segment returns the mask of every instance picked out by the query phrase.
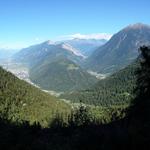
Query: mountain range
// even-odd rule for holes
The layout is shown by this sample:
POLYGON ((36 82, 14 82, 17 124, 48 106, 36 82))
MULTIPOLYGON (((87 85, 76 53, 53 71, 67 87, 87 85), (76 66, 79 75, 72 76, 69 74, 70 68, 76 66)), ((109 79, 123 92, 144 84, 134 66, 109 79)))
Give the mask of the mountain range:
POLYGON ((31 81, 39 86, 44 89, 47 90, 59 91, 60 92, 77 90, 83 88, 87 88, 91 85, 95 84, 97 80, 94 76, 90 75, 86 70, 84 70, 79 66, 80 62, 84 60, 85 58, 78 50, 74 48, 70 45, 66 43, 62 43, 56 44, 50 41, 46 41, 46 42, 33 46, 23 49, 18 53, 14 56, 14 59, 19 62, 26 63, 29 68, 29 73, 31 81))
POLYGON ((50 41, 47 41, 40 44, 35 45, 22 49, 16 54, 13 57, 15 61, 20 62, 26 63, 28 66, 32 67, 32 66, 40 64, 43 60, 47 59, 50 62, 57 60, 59 60, 61 58, 66 58, 71 60, 75 62, 80 62, 83 58, 84 60, 84 56, 78 51, 70 45, 66 44, 67 43, 56 44, 50 41))
POLYGON ((139 54, 138 51, 139 47, 145 45, 149 45, 150 43, 150 26, 139 23, 138 24, 130 25, 120 31, 114 35, 112 37, 107 43, 95 50, 89 58, 87 58, 84 64, 84 67, 93 71, 95 71, 101 73, 112 73, 117 71, 123 68, 131 63, 137 58, 139 54))
POLYGON ((57 60, 52 62, 47 60, 47 59, 44 61, 39 65, 35 66, 30 69, 30 77, 31 81, 39 86, 44 89, 48 90, 52 90, 60 92, 71 91, 88 88, 89 87, 92 85, 94 85, 98 80, 93 76, 88 73, 79 66, 77 65, 72 61, 68 59, 64 58, 57 60))
POLYGON ((7 49, 3 48, 0 48, 0 59, 6 59, 11 58, 14 54, 18 52, 19 50, 12 49, 8 49, 7 47, 7 49))
POLYGON ((49 41, 23 49, 18 53, 14 57, 17 61, 26 63, 30 69, 30 79, 42 88, 49 90, 64 91, 62 92, 84 89, 94 85, 98 80, 93 76, 88 73, 89 71, 107 74, 105 73, 111 74, 120 70, 124 68, 135 61, 139 54, 138 49, 141 46, 150 44, 150 26, 138 23, 139 24, 130 25, 120 31, 114 35, 113 35, 111 39, 107 42, 103 40, 86 40, 76 39, 60 42, 55 42, 49 41), (102 43, 104 44, 100 46, 88 57, 83 54, 84 52, 83 47, 86 49, 86 45, 88 47, 88 43, 92 44, 96 47, 102 43))
POLYGON ((63 42, 67 43, 73 47, 79 50, 81 53, 87 57, 89 57, 94 51, 95 50, 99 47, 105 44, 107 41, 106 39, 83 39, 75 38, 71 40, 67 40, 63 42))

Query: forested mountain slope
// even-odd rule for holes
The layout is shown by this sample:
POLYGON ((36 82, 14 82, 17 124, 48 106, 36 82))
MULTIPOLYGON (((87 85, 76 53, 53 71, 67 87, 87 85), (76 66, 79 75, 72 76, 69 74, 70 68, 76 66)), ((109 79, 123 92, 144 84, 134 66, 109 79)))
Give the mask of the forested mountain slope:
POLYGON ((9 72, 6 71, 0 67, 0 113, 1 117, 15 121, 27 120, 31 123, 35 122, 39 122, 44 126, 50 123, 48 122, 54 117, 56 113, 60 113, 62 114, 67 113, 70 109, 68 105, 60 101, 54 97, 50 95, 31 85, 22 80, 19 79, 9 72))
POLYGON ((135 71, 139 64, 138 61, 136 61, 124 69, 123 69, 104 79, 99 81, 98 83, 91 88, 90 89, 74 92, 69 93, 67 94, 61 95, 61 98, 63 98, 76 102, 82 101, 84 103, 98 105, 106 106, 115 105, 129 104, 130 101, 133 95, 132 95, 135 85, 135 81, 136 77, 135 75, 135 71))
POLYGON ((89 88, 90 86, 95 84, 98 80, 96 78, 85 71, 80 67, 70 60, 65 58, 61 59, 60 59, 53 62, 48 62, 50 61, 46 60, 41 64, 30 69, 30 78, 32 82, 33 82, 42 88, 48 90, 53 90, 61 92, 70 91, 81 89, 89 88))

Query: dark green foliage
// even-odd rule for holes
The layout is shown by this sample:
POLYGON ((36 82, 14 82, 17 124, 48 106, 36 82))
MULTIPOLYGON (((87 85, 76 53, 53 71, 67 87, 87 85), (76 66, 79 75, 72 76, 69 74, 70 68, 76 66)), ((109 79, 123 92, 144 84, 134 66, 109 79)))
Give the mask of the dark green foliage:
POLYGON ((77 126, 86 125, 90 123, 90 113, 89 115, 88 110, 85 106, 81 105, 77 111, 75 113, 74 117, 74 121, 77 126))
POLYGON ((103 125, 98 122, 93 121, 87 122, 90 118, 87 117, 88 110, 86 107, 80 106, 78 110, 79 111, 74 112, 73 119, 72 118, 73 125, 70 121, 66 127, 66 125, 61 117, 62 116, 57 115, 57 116, 51 123, 49 128, 44 128, 46 129, 41 128, 38 124, 33 124, 32 126, 27 122, 22 122, 22 124, 18 123, 12 123, 8 121, 4 120, 0 120, 0 148, 6 149, 21 150, 19 149, 26 150, 38 150, 51 150, 49 149, 58 150, 82 150, 84 149, 89 150, 94 149, 92 150, 105 149, 112 149, 121 148, 123 145, 122 149, 126 149, 127 147, 126 142, 127 144, 127 137, 122 137, 122 135, 126 134, 124 129, 120 130, 121 123, 120 122, 116 123, 103 125), (81 119, 76 118, 77 116, 81 119))
POLYGON ((86 88, 90 87, 90 86, 95 84, 98 80, 93 76, 92 76, 77 65, 73 62, 68 59, 64 58, 65 59, 60 59, 56 61, 53 62, 45 61, 41 64, 30 69, 30 78, 32 81, 33 82, 42 88, 48 90, 61 91, 71 91, 79 89, 86 88))
POLYGON ((64 98, 70 100, 73 102, 79 102, 81 99, 83 103, 94 105, 108 106, 113 105, 124 105, 129 104, 131 100, 133 97, 133 91, 136 85, 135 83, 136 81, 136 77, 134 73, 139 64, 138 65, 138 61, 134 62, 136 63, 133 63, 124 69, 120 70, 120 71, 110 76, 105 79, 101 80, 94 86, 89 89, 75 92, 67 93, 68 94, 63 94, 59 97, 64 98))
POLYGON ((132 105, 131 105, 129 114, 130 122, 130 126, 129 131, 132 138, 132 142, 136 145, 133 147, 137 148, 144 145, 142 144, 145 144, 145 146, 148 146, 150 142, 150 101, 150 47, 146 47, 144 46, 140 48, 141 53, 140 62, 140 67, 138 68, 136 72, 137 78, 137 84, 135 92, 135 98, 133 102, 132 100, 132 105))
POLYGON ((6 118, 13 121, 18 121, 27 120, 31 123, 35 122, 39 122, 44 126, 48 125, 49 121, 52 119, 56 112, 59 113, 64 114, 68 112, 69 112, 70 108, 68 105, 63 102, 60 101, 56 98, 50 95, 31 85, 22 80, 19 79, 10 73, 0 68, 0 116, 4 118, 6 118))
POLYGON ((90 122, 93 120, 91 119, 95 117, 91 115, 88 107, 85 106, 81 104, 78 108, 72 111, 72 112, 68 118, 69 127, 70 126, 82 126, 90 124, 90 122))

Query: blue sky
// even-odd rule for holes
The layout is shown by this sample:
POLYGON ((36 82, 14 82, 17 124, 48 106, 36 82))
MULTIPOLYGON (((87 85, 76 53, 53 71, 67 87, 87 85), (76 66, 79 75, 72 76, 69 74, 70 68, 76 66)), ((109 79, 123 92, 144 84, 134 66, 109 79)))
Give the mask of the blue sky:
POLYGON ((7 47, 18 48, 37 43, 50 39, 53 40, 59 40, 77 36, 82 37, 98 37, 102 33, 106 33, 109 35, 113 34, 117 32, 124 27, 130 24, 141 22, 146 24, 150 24, 150 10, 149 8, 150 4, 150 0, 0 0, 0 47, 7 47))

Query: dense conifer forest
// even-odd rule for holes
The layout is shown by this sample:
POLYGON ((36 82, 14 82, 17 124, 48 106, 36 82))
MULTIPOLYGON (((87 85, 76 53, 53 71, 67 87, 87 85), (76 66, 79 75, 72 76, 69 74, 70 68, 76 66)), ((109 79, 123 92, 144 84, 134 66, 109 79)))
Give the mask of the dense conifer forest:
POLYGON ((47 126, 49 122, 57 112, 59 114, 65 115, 70 112, 70 107, 69 105, 46 93, 24 81, 19 79, 10 73, 1 68, 0 69, 0 115, 1 117, 6 118, 13 121, 17 121, 21 122, 23 120, 29 121, 31 123, 36 122, 40 122, 43 126, 47 126))
POLYGON ((64 98, 69 100, 73 102, 77 102, 81 101, 86 104, 103 106, 120 105, 128 105, 131 101, 133 97, 133 92, 136 85, 136 83, 135 70, 138 68, 139 64, 138 59, 137 61, 133 63, 127 67, 117 72, 110 76, 105 79, 101 80, 95 85, 89 89, 75 92, 66 93, 61 95, 60 98, 64 98))

